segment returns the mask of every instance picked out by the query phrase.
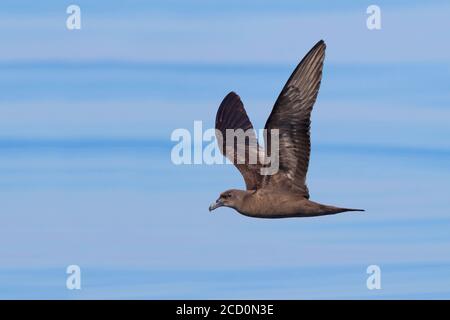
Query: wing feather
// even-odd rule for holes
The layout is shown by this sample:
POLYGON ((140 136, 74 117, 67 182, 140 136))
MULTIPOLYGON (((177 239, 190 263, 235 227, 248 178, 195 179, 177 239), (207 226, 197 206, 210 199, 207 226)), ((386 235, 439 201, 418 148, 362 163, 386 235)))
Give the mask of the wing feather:
MULTIPOLYGON (((265 176, 264 185, 269 185, 275 187, 287 187, 292 189, 306 198, 309 198, 309 192, 306 183, 306 176, 309 163, 311 143, 310 142, 310 119, 312 109, 317 97, 322 77, 322 72, 326 46, 322 39, 309 51, 296 68, 282 90, 266 123, 265 129, 269 130, 274 129, 279 129, 279 163, 280 167, 278 172, 272 176, 265 176)), ((266 145, 268 152, 273 152, 269 134, 267 134, 266 145)))
POLYGON ((260 171, 261 166, 259 160, 263 155, 262 149, 257 142, 256 135, 253 126, 248 117, 240 97, 235 92, 230 92, 224 99, 218 109, 216 117, 216 136, 219 147, 223 155, 227 157, 237 168, 243 176, 247 190, 255 190, 262 184, 262 178, 260 171), (229 135, 229 129, 239 134, 239 129, 247 136, 242 140, 237 139, 229 135))

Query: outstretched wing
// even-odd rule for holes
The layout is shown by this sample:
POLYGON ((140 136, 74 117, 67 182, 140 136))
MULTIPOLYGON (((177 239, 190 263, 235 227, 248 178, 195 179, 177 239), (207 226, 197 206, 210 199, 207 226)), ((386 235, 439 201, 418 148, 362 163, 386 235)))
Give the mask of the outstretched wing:
POLYGON ((244 178, 247 190, 255 190, 262 184, 262 177, 260 173, 259 157, 263 156, 262 148, 258 145, 255 132, 242 103, 239 96, 235 92, 230 92, 221 103, 216 116, 216 136, 219 147, 223 155, 227 157, 237 168, 244 178), (230 133, 240 134, 245 133, 243 139, 236 138, 230 133))
POLYGON ((267 121, 265 127, 268 131, 266 142, 266 149, 273 153, 269 130, 274 129, 279 129, 279 172, 271 176, 266 176, 264 183, 276 187, 292 188, 296 192, 303 195, 305 198, 309 198, 309 192, 306 183, 306 176, 308 168, 310 155, 310 118, 312 109, 317 97, 321 80, 326 44, 321 40, 312 48, 302 60, 292 74, 281 92, 267 121))

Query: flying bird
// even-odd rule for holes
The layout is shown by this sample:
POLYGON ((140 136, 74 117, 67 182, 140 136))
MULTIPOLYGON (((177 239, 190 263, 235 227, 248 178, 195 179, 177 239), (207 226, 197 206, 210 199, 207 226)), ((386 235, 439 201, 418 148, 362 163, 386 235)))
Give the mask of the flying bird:
POLYGON ((257 143, 256 135, 239 96, 231 91, 224 99, 220 105, 216 116, 216 136, 220 150, 237 168, 244 178, 246 190, 231 189, 221 193, 219 198, 209 207, 210 211, 223 206, 232 208, 245 216, 265 218, 309 217, 335 214, 348 211, 365 211, 361 209, 343 208, 319 203, 309 200, 310 196, 306 181, 310 155, 310 118, 312 109, 317 97, 321 81, 326 45, 322 39, 310 50, 295 69, 282 90, 265 125, 265 130, 270 131, 276 129, 278 133, 278 158, 279 164, 276 173, 263 175, 261 170, 268 164, 249 162, 250 155, 263 156, 275 151, 275 144, 268 132, 265 137, 265 149, 257 143), (227 129, 236 130, 240 129, 251 134, 239 146, 234 137, 227 139, 227 129), (243 149, 245 158, 242 162, 242 153, 238 152, 243 149))

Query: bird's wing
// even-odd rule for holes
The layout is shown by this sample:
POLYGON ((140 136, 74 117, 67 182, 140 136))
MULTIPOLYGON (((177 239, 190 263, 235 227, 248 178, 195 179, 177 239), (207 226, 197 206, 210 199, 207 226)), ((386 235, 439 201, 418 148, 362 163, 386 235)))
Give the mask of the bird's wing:
POLYGON ((265 176, 264 185, 268 184, 275 187, 291 188, 296 192, 303 195, 305 198, 309 198, 309 192, 306 183, 306 175, 308 168, 310 153, 310 117, 312 109, 317 97, 321 80, 326 44, 321 40, 309 51, 296 68, 282 90, 266 123, 265 128, 268 131, 266 141, 266 148, 268 153, 272 153, 272 145, 270 137, 270 129, 279 129, 279 169, 277 173, 272 176, 265 176))
POLYGON ((259 170, 261 166, 260 160, 264 153, 262 149, 257 142, 256 134, 244 108, 243 104, 239 96, 235 92, 230 92, 221 103, 216 116, 216 136, 219 147, 223 155, 227 157, 237 168, 244 178, 247 190, 254 190, 258 188, 262 182, 262 177, 259 170), (245 133, 245 137, 235 139, 232 133, 240 134, 245 133))

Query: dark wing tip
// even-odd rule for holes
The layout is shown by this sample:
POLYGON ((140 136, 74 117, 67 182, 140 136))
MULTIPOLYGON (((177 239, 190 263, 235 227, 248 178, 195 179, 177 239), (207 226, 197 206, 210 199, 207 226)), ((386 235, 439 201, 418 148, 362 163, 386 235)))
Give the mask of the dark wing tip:
POLYGON ((224 97, 219 107, 219 110, 222 106, 222 108, 230 104, 230 103, 234 103, 241 100, 240 99, 240 98, 238 94, 237 94, 233 91, 231 91, 224 97))
POLYGON ((230 97, 236 96, 239 97, 239 96, 236 92, 232 91, 230 92, 229 92, 225 98, 230 97))
POLYGON ((228 112, 230 112, 230 108, 231 109, 237 105, 238 106, 239 106, 240 98, 234 91, 231 91, 225 96, 220 105, 217 111, 216 116, 216 127, 217 129, 219 123, 223 121, 223 116, 228 112))
POLYGON ((320 40, 312 47, 304 57, 300 63, 308 59, 308 57, 315 55, 318 51, 320 55, 324 56, 326 47, 324 40, 320 40))
POLYGON ((326 48, 326 42, 325 44, 324 40, 321 40, 317 42, 313 47, 305 56, 305 57, 309 55, 314 52, 318 51, 322 51, 324 52, 326 48))
POLYGON ((240 96, 236 93, 233 91, 231 91, 225 96, 221 104, 221 105, 225 105, 231 101, 236 100, 240 100, 240 96))
POLYGON ((321 40, 317 42, 313 48, 319 47, 323 47, 326 48, 326 44, 324 40, 322 38, 321 40))

